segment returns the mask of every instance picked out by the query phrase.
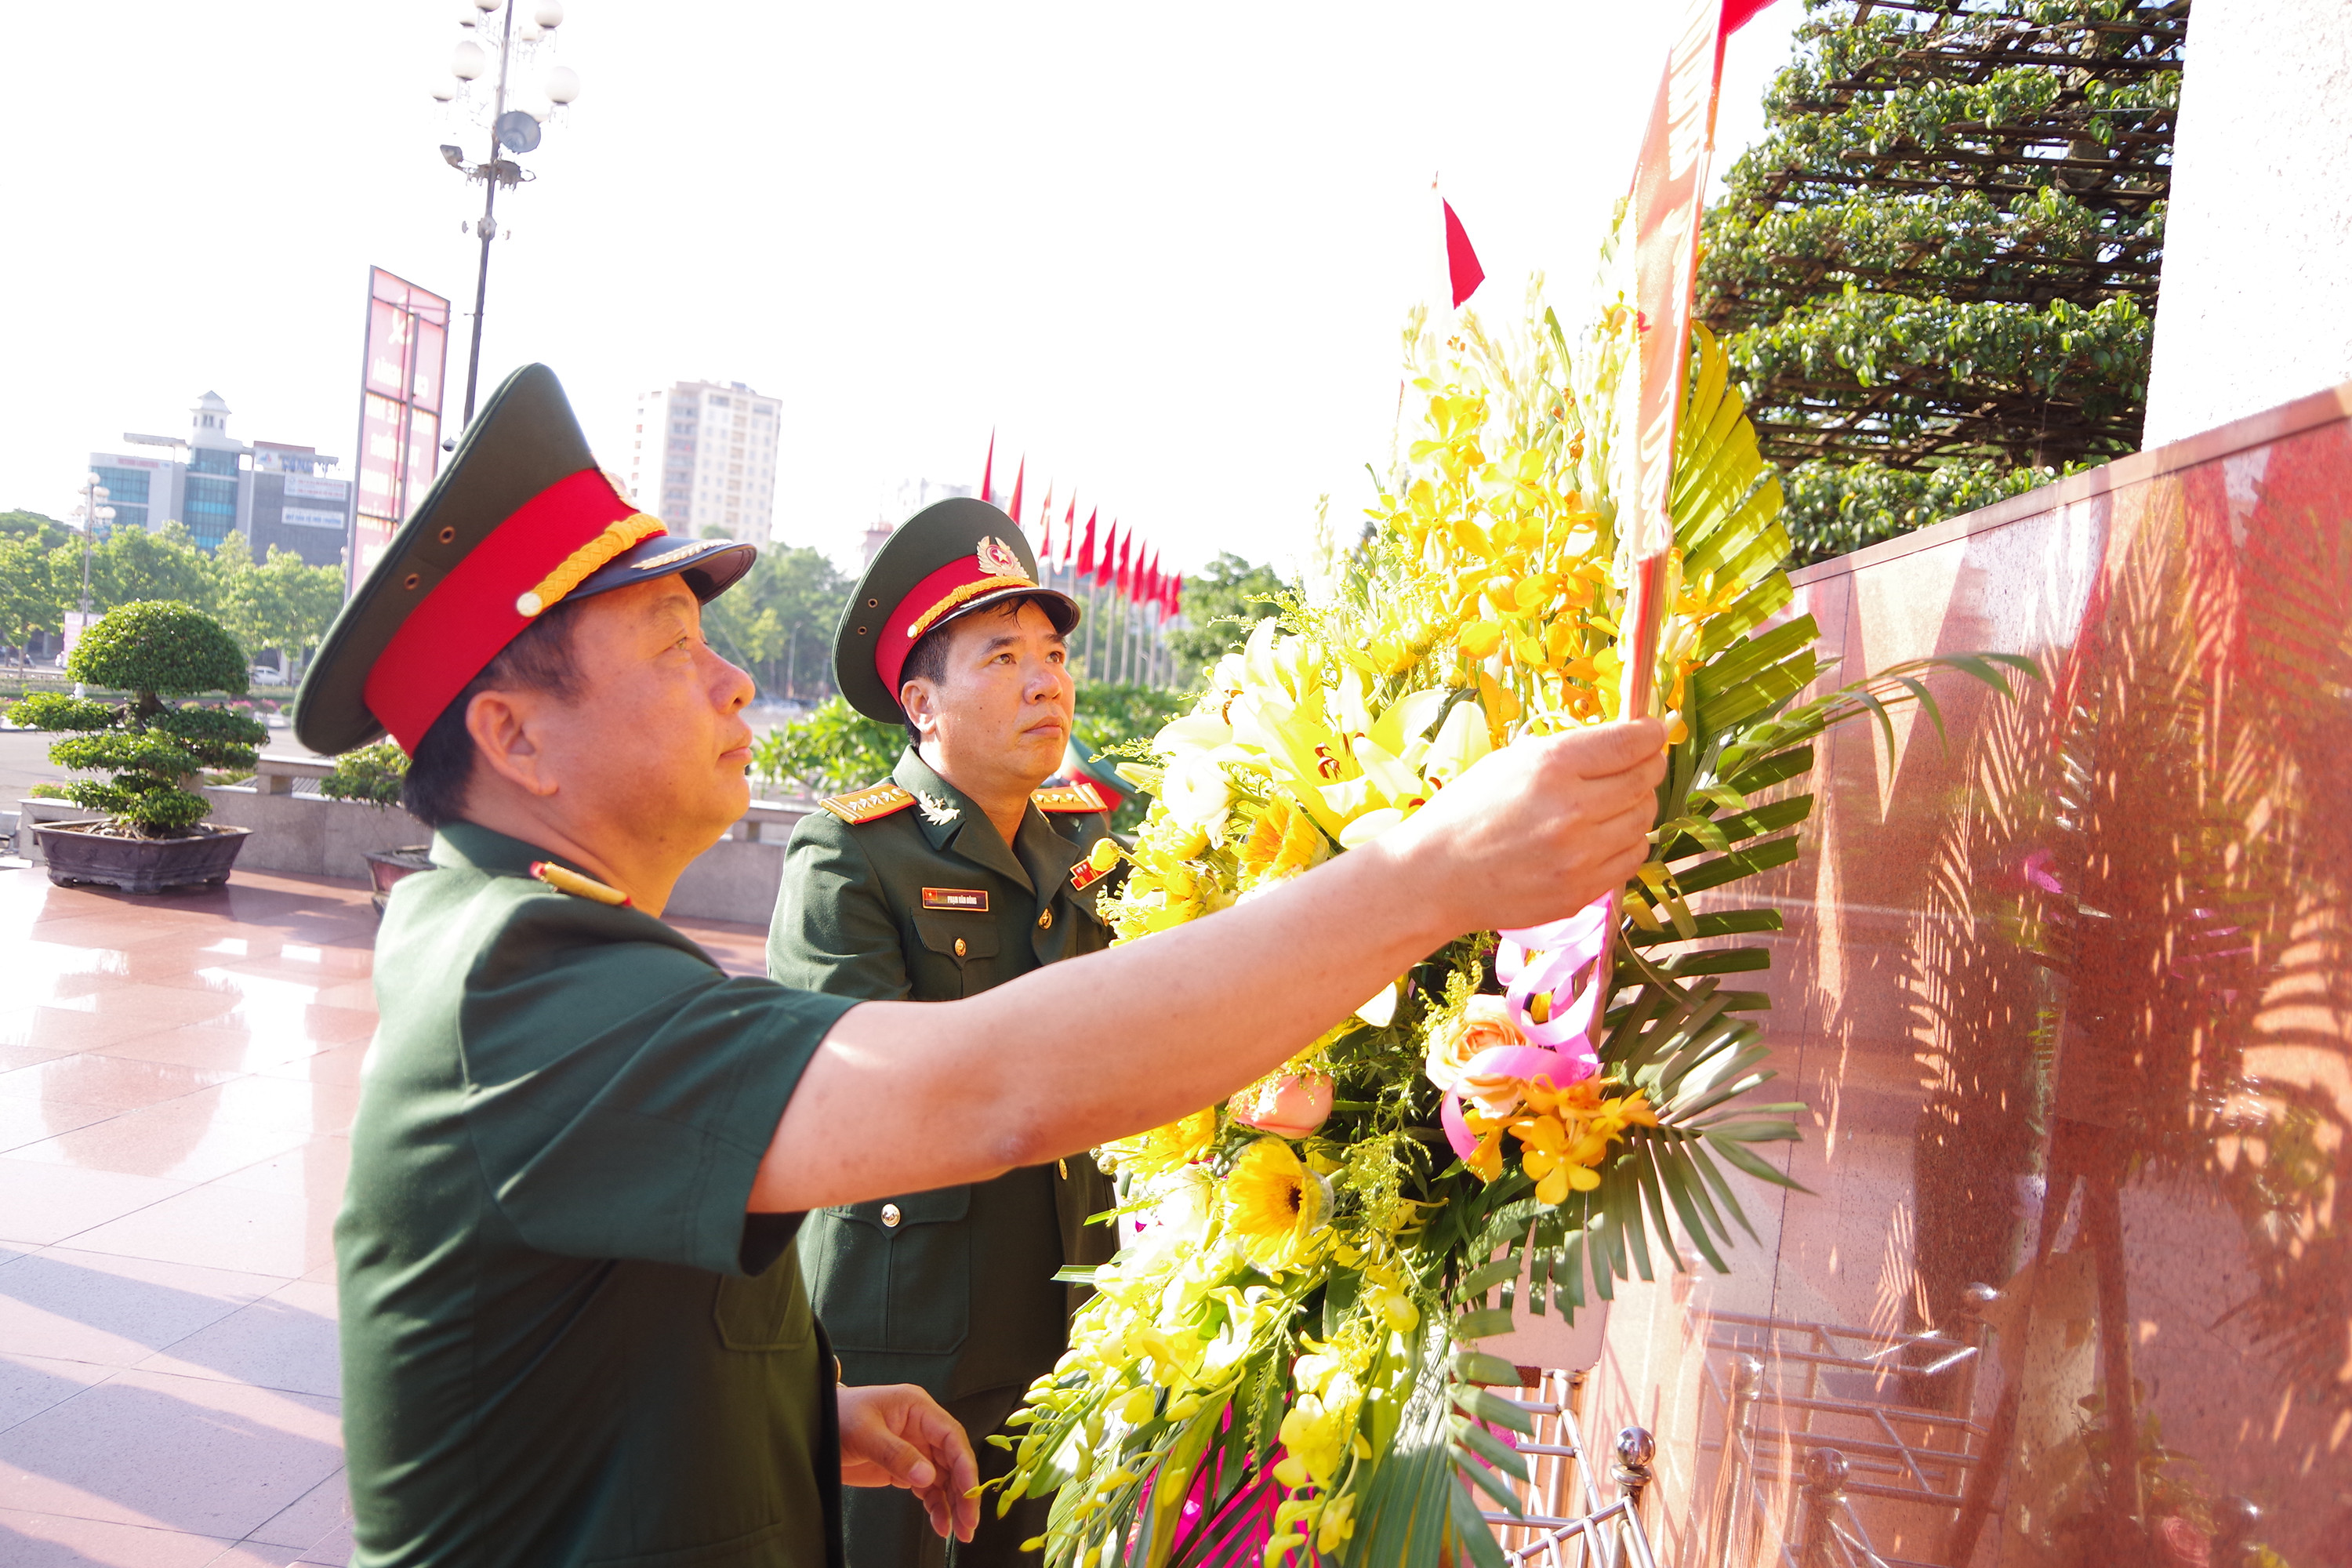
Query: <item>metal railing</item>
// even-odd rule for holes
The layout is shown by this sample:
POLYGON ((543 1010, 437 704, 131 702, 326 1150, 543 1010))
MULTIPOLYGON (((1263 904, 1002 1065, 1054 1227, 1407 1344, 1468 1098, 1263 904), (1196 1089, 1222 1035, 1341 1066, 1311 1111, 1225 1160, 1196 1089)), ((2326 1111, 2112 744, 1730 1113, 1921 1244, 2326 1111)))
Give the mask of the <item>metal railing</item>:
POLYGON ((1514 1441, 1513 1447, 1530 1460, 1530 1479, 1518 1489, 1526 1513, 1483 1512, 1512 1563, 1540 1563, 1545 1568, 1655 1568, 1655 1560, 1640 1515, 1641 1495, 1651 1480, 1654 1445, 1648 1431, 1630 1426, 1618 1434, 1608 1475, 1616 1497, 1604 1503, 1594 1461, 1588 1454, 1576 1413, 1583 1373, 1548 1370, 1541 1374, 1532 1399, 1506 1398, 1535 1419, 1535 1435, 1514 1441))
POLYGON ((1979 1310, 1996 1297, 1987 1287, 1971 1290, 1965 1338, 1934 1331, 1900 1332, 1724 1312, 1712 1315, 1704 1375, 1715 1432, 1701 1428, 1699 1452, 1719 1455, 1709 1494, 1704 1562, 1727 1568, 1749 1568, 1769 1555, 1786 1568, 1945 1568, 1940 1564, 1880 1554, 1854 1502, 1856 1497, 1954 1516, 1961 1505, 1969 1471, 1983 1461, 1987 1430, 1972 1418, 1976 1383, 1989 1333, 1979 1310), (1788 1500, 1789 1517, 1773 1530, 1774 1496, 1788 1500))

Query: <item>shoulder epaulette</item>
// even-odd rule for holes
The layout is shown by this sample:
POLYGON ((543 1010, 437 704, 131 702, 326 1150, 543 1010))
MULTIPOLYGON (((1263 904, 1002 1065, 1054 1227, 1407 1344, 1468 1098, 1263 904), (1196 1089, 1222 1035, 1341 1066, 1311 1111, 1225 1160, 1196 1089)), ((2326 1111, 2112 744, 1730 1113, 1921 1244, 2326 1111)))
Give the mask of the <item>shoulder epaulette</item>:
POLYGON ((860 790, 824 799, 819 802, 821 807, 848 826, 857 826, 885 817, 916 804, 917 797, 896 784, 887 780, 860 790))
POLYGON ((530 876, 560 892, 608 906, 632 907, 631 896, 600 881, 551 862, 534 860, 528 868, 530 876))
POLYGON ((1041 789, 1033 793, 1032 799, 1041 811, 1048 813, 1092 813, 1108 814, 1110 808, 1092 782, 1083 779, 1072 784, 1041 789))

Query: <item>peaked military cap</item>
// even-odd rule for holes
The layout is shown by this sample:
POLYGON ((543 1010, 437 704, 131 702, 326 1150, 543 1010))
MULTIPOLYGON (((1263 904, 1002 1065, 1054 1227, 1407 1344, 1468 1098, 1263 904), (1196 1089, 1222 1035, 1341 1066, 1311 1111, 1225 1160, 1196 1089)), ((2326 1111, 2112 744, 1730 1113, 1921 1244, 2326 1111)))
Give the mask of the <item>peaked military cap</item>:
POLYGON ((723 539, 688 540, 669 535, 659 519, 638 510, 599 468, 552 371, 534 363, 509 374, 466 431, 450 460, 338 616, 300 688, 293 723, 298 740, 314 751, 332 754, 364 744, 387 732, 411 754, 450 702, 540 615, 557 605, 675 574, 705 603, 743 576, 757 553, 751 546, 723 539))
POLYGON ((1081 609, 1072 597, 1040 584, 1034 554, 1018 524, 994 506, 971 498, 951 498, 919 510, 891 533, 857 584, 837 627, 835 652, 835 682, 843 696, 862 714, 890 724, 905 721, 898 698, 901 672, 915 646, 931 630, 989 605, 1021 597, 1035 598, 1065 637, 1077 625, 1081 609))

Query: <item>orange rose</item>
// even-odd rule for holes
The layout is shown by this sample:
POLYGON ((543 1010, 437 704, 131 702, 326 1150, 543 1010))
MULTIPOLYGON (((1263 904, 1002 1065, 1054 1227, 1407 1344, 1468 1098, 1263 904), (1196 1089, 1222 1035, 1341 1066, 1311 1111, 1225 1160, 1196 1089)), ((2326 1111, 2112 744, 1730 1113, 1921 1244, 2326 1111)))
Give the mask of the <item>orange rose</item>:
POLYGON ((1462 1088, 1463 1072, 1470 1061, 1487 1049, 1527 1046, 1527 1039, 1511 1017, 1508 1001, 1503 996, 1481 994, 1471 997, 1461 1014, 1430 1037, 1425 1056, 1424 1075, 1443 1092, 1462 1088))

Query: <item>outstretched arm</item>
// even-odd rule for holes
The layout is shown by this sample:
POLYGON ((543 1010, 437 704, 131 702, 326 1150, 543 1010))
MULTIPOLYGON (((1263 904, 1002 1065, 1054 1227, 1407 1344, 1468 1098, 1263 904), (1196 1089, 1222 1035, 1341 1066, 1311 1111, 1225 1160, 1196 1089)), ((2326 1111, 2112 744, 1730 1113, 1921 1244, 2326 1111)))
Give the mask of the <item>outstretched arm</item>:
POLYGON ((1465 931, 1527 927, 1568 915, 1623 881, 1643 859, 1663 763, 1661 726, 1647 719, 1516 744, 1482 761, 1401 826, 1264 896, 1137 943, 1045 968, 978 996, 950 1004, 867 1003, 841 1016, 804 1071, 754 1183, 750 1209, 789 1212, 982 1179, 1164 1123, 1223 1098, 1287 1058, 1412 964, 1465 931))

